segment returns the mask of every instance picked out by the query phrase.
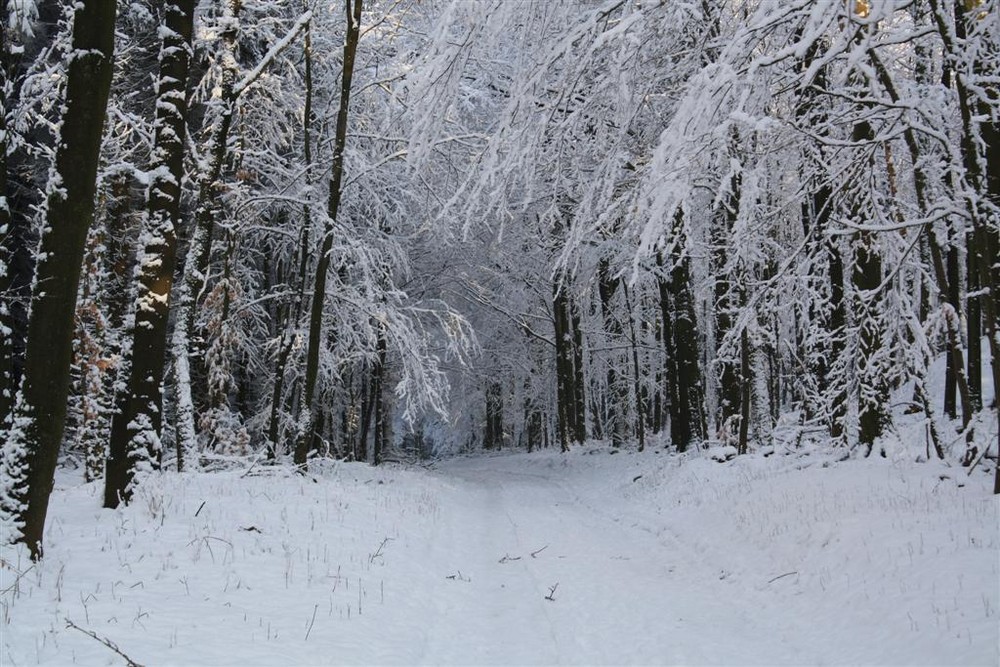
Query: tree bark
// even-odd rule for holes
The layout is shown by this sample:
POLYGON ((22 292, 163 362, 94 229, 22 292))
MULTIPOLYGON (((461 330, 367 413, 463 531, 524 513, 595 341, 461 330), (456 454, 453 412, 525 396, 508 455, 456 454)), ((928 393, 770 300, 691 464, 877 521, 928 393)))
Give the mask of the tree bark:
MULTIPOLYGON (((704 439, 706 431, 703 408, 703 383, 701 375, 697 325, 694 300, 691 290, 689 259, 685 254, 676 258, 665 285, 669 298, 670 310, 668 314, 661 286, 661 309, 664 313, 664 332, 670 331, 673 339, 667 354, 673 358, 674 382, 674 393, 671 397, 671 439, 678 451, 683 452, 693 443, 704 439)), ((679 234, 683 224, 683 212, 677 211, 674 222, 679 234)))
POLYGON ((342 191, 342 182, 344 167, 344 155, 346 146, 348 113, 356 55, 360 34, 363 0, 344 0, 347 23, 343 55, 343 67, 340 102, 338 110, 334 142, 333 158, 327 214, 316 272, 310 315, 310 324, 306 360, 304 392, 294 457, 294 462, 300 466, 306 466, 313 403, 319 368, 319 348, 322 342, 323 305, 325 301, 327 279, 333 242, 334 224, 338 220, 342 191))
MULTIPOLYGON (((161 47, 155 123, 155 141, 150 171, 153 175, 149 186, 145 244, 138 270, 138 289, 131 332, 132 342, 125 349, 129 373, 124 393, 116 398, 118 409, 112 419, 111 437, 105 476, 104 506, 110 509, 131 498, 132 482, 138 467, 147 462, 158 468, 162 427, 162 385, 166 360, 168 315, 177 253, 177 230, 180 223, 180 202, 182 190, 184 148, 187 131, 187 83, 195 4, 194 0, 173 0, 166 5, 161 47)), ((183 469, 183 448, 178 448, 177 469, 183 469)))
MULTIPOLYGON (((373 451, 373 465, 380 465, 383 461, 385 452, 389 443, 390 428, 387 390, 385 381, 387 372, 387 343, 384 326, 379 324, 376 345, 376 358, 373 370, 373 394, 375 405, 373 451)), ((502 412, 502 402, 499 408, 502 412)), ((498 432, 502 430, 498 428, 498 432)))
MULTIPOLYGON (((608 364, 606 375, 606 412, 608 424, 606 430, 610 435, 613 447, 619 447, 623 444, 625 436, 625 417, 623 413, 626 402, 626 395, 620 383, 616 366, 617 358, 612 358, 608 364)), ((614 316, 613 299, 620 283, 619 279, 612 277, 608 260, 603 259, 599 266, 598 288, 605 331, 611 343, 616 344, 623 338, 621 322, 614 316)))
POLYGON ((553 284, 553 318, 556 355, 557 413, 558 437, 562 451, 569 451, 570 442, 574 439, 574 428, 576 421, 574 412, 575 406, 573 385, 574 379, 572 351, 572 341, 568 299, 565 293, 567 287, 557 278, 553 284))
MULTIPOLYGON (((1000 137, 995 124, 988 120, 975 125, 972 117, 967 77, 969 73, 961 70, 964 55, 953 34, 940 0, 929 0, 944 47, 947 64, 954 69, 963 129, 962 149, 966 180, 977 194, 984 195, 994 218, 1000 214, 1000 185, 996 181, 996 173, 990 173, 984 181, 977 151, 976 129, 981 129, 987 144, 984 153, 985 157, 1000 155, 1000 137)), ((986 322, 994 386, 1000 388, 1000 302, 1000 278, 997 268, 984 261, 976 263, 980 283, 988 294, 980 303, 986 322)), ((992 227, 978 214, 976 204, 967 194, 963 199, 972 227, 974 242, 981 253, 1000 247, 997 237, 998 220, 991 219, 992 227)), ((955 0, 956 23, 964 23, 967 19, 961 0, 955 0)), ((996 467, 994 492, 1000 495, 1000 465, 996 467)), ((991 98, 996 99, 997 92, 996 83, 987 83, 991 98)), ((997 436, 998 458, 1000 460, 1000 427, 997 436)), ((1000 423, 1000 399, 996 406, 997 418, 1000 423)), ((982 67, 977 62, 973 62, 973 72, 982 67)), ((996 252, 987 255, 996 262, 996 252)))
POLYGON ((635 317, 627 285, 622 285, 625 301, 626 309, 628 313, 633 381, 633 390, 636 409, 636 429, 639 451, 643 451, 645 447, 645 426, 646 416, 644 395, 641 390, 640 371, 637 348, 638 344, 634 319, 635 317))
POLYGON ((573 393, 573 412, 574 420, 573 425, 574 441, 581 445, 587 438, 586 406, 583 343, 579 309, 574 301, 570 299, 569 304, 570 316, 569 321, 572 333, 573 393))
MULTIPOLYGON (((728 194, 723 198, 722 209, 716 214, 713 226, 713 243, 712 256, 715 281, 715 343, 717 352, 723 347, 724 342, 732 327, 732 315, 733 307, 731 293, 732 285, 726 272, 727 254, 727 247, 740 205, 741 177, 738 173, 730 177, 728 194)), ((742 382, 735 360, 718 360, 719 406, 716 422, 716 430, 721 433, 736 415, 742 414, 740 407, 742 396, 741 386, 742 382)))
POLYGON ((97 171, 106 109, 112 77, 116 4, 105 0, 81 0, 74 7, 72 50, 68 65, 65 106, 55 158, 54 176, 49 184, 46 217, 32 291, 24 374, 16 405, 13 425, 5 450, 4 464, 13 474, 13 488, 7 490, 5 501, 14 500, 12 509, 20 529, 19 540, 27 545, 33 558, 41 558, 43 531, 65 420, 77 293, 86 238, 94 213, 97 171))
MULTIPOLYGON (((312 220, 309 206, 304 204, 298 255, 298 282, 293 303, 288 310, 282 330, 272 392, 268 432, 267 457, 272 461, 277 455, 279 433, 279 416, 283 397, 284 377, 295 340, 295 329, 298 325, 302 314, 309 262, 309 245, 312 220)), ((307 186, 312 186, 312 154, 313 92, 311 24, 306 27, 303 52, 304 60, 304 78, 305 96, 303 114, 303 156, 306 164, 305 179, 307 186)))
MULTIPOLYGON (((948 245, 946 264, 948 291, 946 292, 947 300, 956 314, 961 312, 959 281, 959 260, 957 243, 953 242, 948 245)), ((946 357, 946 367, 944 397, 944 412, 950 419, 954 419, 957 414, 956 392, 958 384, 956 362, 952 354, 946 357)))
MULTIPOLYGON (((9 426, 8 419, 13 408, 15 391, 13 334, 14 326, 10 304, 13 298, 10 261, 8 254, 7 239, 10 232, 11 215, 8 197, 7 158, 10 143, 7 127, 8 101, 12 88, 9 78, 9 48, 7 30, 0 28, 0 435, 5 434, 9 426)), ((8 16, 8 0, 0 0, 0 16, 4 17, 8 16)))
POLYGON ((213 131, 207 152, 208 158, 207 167, 199 176, 197 205, 195 210, 194 223, 182 277, 177 289, 175 326, 171 340, 177 401, 176 427, 177 447, 184 452, 195 452, 197 443, 189 352, 198 298, 204 286, 210 258, 217 208, 216 200, 219 181, 227 152, 228 138, 236 108, 237 94, 235 90, 237 70, 235 54, 240 3, 235 0, 223 0, 228 21, 223 35, 222 73, 220 88, 221 114, 213 131))
MULTIPOLYGON (((933 272, 937 283, 939 303, 945 304, 945 322, 947 333, 948 365, 954 372, 954 376, 962 406, 962 428, 966 429, 972 418, 971 401, 965 375, 960 336, 959 315, 959 301, 957 291, 958 272, 956 258, 954 278, 950 275, 932 223, 924 226, 933 272)), ((913 182, 917 203, 922 212, 930 211, 928 188, 929 178, 923 167, 924 155, 916 134, 911 127, 906 127, 903 135, 913 166, 913 182)), ((897 103, 900 99, 888 71, 873 52, 870 56, 880 81, 892 100, 897 103)))

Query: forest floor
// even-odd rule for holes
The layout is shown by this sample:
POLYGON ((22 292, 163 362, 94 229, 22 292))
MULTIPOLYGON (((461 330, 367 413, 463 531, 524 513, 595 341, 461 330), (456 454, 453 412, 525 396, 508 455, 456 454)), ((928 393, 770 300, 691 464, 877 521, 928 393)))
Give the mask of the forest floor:
POLYGON ((166 474, 146 486, 129 508, 100 510, 100 486, 80 483, 76 473, 60 473, 51 509, 45 560, 33 566, 20 548, 3 547, 0 664, 124 664, 109 643, 138 664, 803 664, 996 665, 1000 659, 1000 553, 998 506, 985 465, 975 471, 896 456, 837 462, 827 450, 785 449, 720 463, 700 452, 679 456, 651 446, 646 452, 618 451, 594 444, 563 455, 553 451, 455 459, 428 467, 320 462, 304 477, 282 467, 193 474, 166 474))

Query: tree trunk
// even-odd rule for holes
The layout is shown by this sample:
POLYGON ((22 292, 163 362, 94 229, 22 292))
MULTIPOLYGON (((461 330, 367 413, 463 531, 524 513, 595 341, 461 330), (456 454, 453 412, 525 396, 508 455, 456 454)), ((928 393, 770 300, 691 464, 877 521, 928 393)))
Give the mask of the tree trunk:
MULTIPOLYGON (((966 251, 966 274, 967 378, 972 413, 982 410, 982 358, 981 345, 983 312, 982 303, 984 295, 981 291, 986 286, 980 278, 980 265, 989 263, 988 248, 981 244, 976 232, 977 223, 974 219, 972 227, 965 233, 966 251)), ((972 118, 973 114, 991 118, 991 110, 987 104, 975 102, 967 89, 967 77, 971 74, 981 77, 981 62, 977 59, 972 65, 972 72, 958 70, 955 79, 958 90, 959 105, 963 123, 963 131, 960 146, 966 177, 977 193, 987 194, 989 169, 984 170, 980 160, 977 132, 985 124, 972 118)), ((956 0, 954 4, 955 10, 955 35, 958 41, 963 43, 967 41, 966 15, 962 0, 956 0)), ((977 218, 987 212, 979 212, 975 206, 966 205, 971 218, 977 218)))
MULTIPOLYGON (((661 308, 663 312, 665 339, 668 331, 672 333, 668 356, 673 359, 674 392, 671 398, 671 439, 677 450, 682 453, 693 443, 704 439, 705 431, 702 402, 703 397, 695 306, 690 281, 689 258, 685 255, 676 259, 665 286, 669 296, 670 312, 661 287, 661 308)), ((674 223, 678 232, 682 227, 684 213, 677 211, 674 223)))
MULTIPOLYGON (((965 375, 961 346, 957 288, 958 274, 956 257, 954 277, 950 275, 950 268, 946 268, 941 245, 938 240, 932 224, 928 224, 923 228, 927 238, 927 245, 938 290, 938 301, 943 304, 947 334, 948 365, 953 371, 962 405, 962 429, 966 428, 972 419, 971 401, 965 375)), ((916 134, 912 128, 907 127, 903 135, 913 166, 913 184, 918 206, 924 214, 931 209, 927 191, 929 178, 924 169, 923 153, 916 134)), ((900 99, 888 71, 875 54, 869 54, 880 81, 892 100, 897 103, 900 99)))
POLYGON ((319 348, 322 342, 322 329, 323 309, 333 241, 334 225, 338 219, 342 191, 341 187, 344 168, 344 155, 346 146, 348 113, 355 60, 360 33, 363 0, 345 0, 346 19, 347 23, 343 55, 341 93, 334 140, 333 160, 327 214, 317 266, 310 313, 309 339, 307 348, 304 392, 294 457, 294 462, 301 467, 306 465, 308 450, 308 434, 311 429, 312 407, 319 369, 319 348))
POLYGON ((486 402, 484 438, 483 447, 488 450, 501 449, 503 445, 503 398, 502 385, 497 382, 489 382, 486 388, 485 395, 486 402))
POLYGON ((874 441, 881 436, 888 420, 887 408, 889 396, 889 389, 880 369, 874 365, 873 359, 879 351, 883 339, 878 310, 880 295, 876 293, 882 281, 881 259, 871 234, 862 232, 857 242, 854 275, 855 288, 859 293, 859 309, 861 321, 860 342, 860 359, 859 424, 860 428, 859 441, 871 452, 874 441))
MULTIPOLYGON (((969 73, 959 69, 969 60, 962 51, 962 44, 956 43, 948 20, 939 0, 929 0, 945 50, 946 64, 955 70, 955 79, 962 119, 963 135, 961 145, 966 179, 976 193, 985 195, 993 216, 997 216, 1000 209, 1000 186, 996 181, 996 170, 990 168, 984 180, 977 152, 976 130, 980 128, 987 143, 984 153, 986 157, 1000 155, 1000 142, 995 125, 991 120, 973 121, 967 78, 969 73)), ((1000 306, 1000 287, 997 267, 991 267, 985 262, 976 262, 980 283, 987 292, 987 297, 980 302, 986 320, 994 387, 1000 387, 1000 306)), ((978 213, 976 203, 965 196, 965 207, 971 223, 977 252, 987 252, 1000 246, 997 236, 997 220, 992 220, 992 230, 978 213)), ((956 21, 964 32, 967 19, 961 0, 955 0, 956 21)), ((1000 495, 1000 465, 996 467, 994 492, 1000 495)), ((986 83, 989 88, 988 93, 994 100, 997 94, 996 83, 986 83)), ((1000 461, 1000 424, 998 423, 997 439, 998 457, 1000 461)), ((972 64, 974 73, 983 68, 974 58, 972 64)), ((1000 399, 996 407, 998 421, 1000 422, 1000 399)), ((996 262, 996 252, 987 255, 996 262)))
MULTIPOLYGON (((826 321, 828 331, 832 339, 830 347, 831 360, 827 364, 824 375, 824 380, 828 385, 830 365, 843 358, 845 344, 844 340, 846 325, 846 307, 844 301, 844 268, 839 245, 834 237, 828 237, 824 245, 828 256, 830 289, 830 314, 826 321)), ((845 421, 847 414, 847 388, 843 384, 832 388, 829 418, 829 428, 831 437, 835 440, 842 440, 845 435, 845 421)))
POLYGON ((671 435, 671 441, 677 444, 680 433, 676 430, 681 418, 678 413, 679 401, 677 386, 677 352, 673 332, 673 319, 671 314, 670 293, 669 281, 666 275, 665 261, 661 254, 657 254, 657 266, 660 271, 657 280, 658 285, 662 338, 665 356, 664 367, 664 376, 666 385, 664 391, 667 401, 671 435))
POLYGON ((182 278, 177 290, 175 322, 171 345, 174 362, 177 420, 176 436, 179 451, 193 452, 198 447, 189 353, 198 299, 204 286, 209 263, 217 209, 216 202, 220 178, 227 153, 228 139, 235 111, 237 95, 235 91, 237 68, 235 55, 240 3, 234 0, 224 0, 223 5, 228 20, 223 35, 222 74, 220 86, 221 114, 213 131, 207 152, 208 160, 206 168, 199 176, 197 206, 182 278))
MULTIPOLYGON (((118 408, 113 418, 105 478, 104 506, 110 508, 130 499, 132 481, 139 468, 149 464, 158 468, 162 430, 162 386, 166 357, 169 308, 177 251, 177 229, 180 223, 180 201, 182 190, 184 147, 187 128, 187 83, 195 4, 194 0, 174 0, 166 5, 161 47, 155 123, 155 141, 150 171, 153 175, 149 186, 145 244, 138 270, 138 287, 130 345, 126 343, 126 365, 129 373, 124 393, 116 398, 118 408)), ((183 448, 178 448, 177 469, 183 469, 183 448)))
MULTIPOLYGON (((713 226, 713 244, 712 255, 713 265, 716 327, 715 332, 716 354, 723 347, 724 342, 732 327, 732 316, 733 306, 730 292, 732 287, 726 271, 727 255, 726 248, 739 210, 742 177, 737 173, 730 178, 728 194, 723 199, 722 210, 717 212, 713 226)), ((737 371, 737 364, 735 360, 718 360, 719 392, 719 407, 716 422, 716 430, 723 433, 735 416, 741 414, 740 403, 742 397, 741 386, 741 379, 737 371)))
POLYGON ((54 176, 48 187, 46 224, 42 234, 31 302, 24 374, 16 405, 15 422, 4 449, 4 461, 12 488, 4 489, 4 510, 13 513, 20 532, 19 540, 27 545, 34 559, 42 556, 43 530, 63 431, 67 400, 77 291, 86 237, 93 218, 97 171, 105 114, 112 76, 116 4, 105 0, 85 0, 75 3, 73 25, 73 57, 69 59, 64 113, 56 150, 54 176))
MULTIPOLYGON (((303 216, 298 255, 298 283, 293 303, 289 308, 281 332, 281 340, 272 390, 271 407, 268 430, 267 458, 272 461, 276 456, 278 447, 280 410, 283 397, 284 377, 295 340, 295 330, 298 326, 302 314, 309 262, 309 245, 312 222, 309 204, 303 206, 303 216)), ((304 41, 304 78, 305 96, 303 112, 303 156, 306 163, 305 178, 307 185, 312 185, 312 136, 313 110, 312 49, 311 23, 306 29, 304 41)))
POLYGON ((748 450, 748 446, 751 406, 751 356, 749 336, 745 326, 741 332, 740 348, 741 370, 742 381, 740 401, 740 411, 737 452, 741 455, 746 454, 748 450))
POLYGON ((387 344, 384 327, 380 324, 378 328, 378 335, 376 345, 376 358, 373 368, 373 397, 375 405, 373 451, 373 465, 381 465, 388 444, 387 439, 389 435, 389 421, 390 417, 387 403, 388 399, 385 380, 387 370, 386 366, 387 358, 387 344))
MULTIPOLYGON (((625 436, 625 415, 626 395, 618 377, 618 371, 616 367, 617 358, 612 357, 608 363, 606 378, 607 387, 605 396, 607 421, 606 431, 610 433, 613 447, 619 447, 623 444, 625 436)), ((613 309, 613 298, 621 281, 611 275, 609 262, 604 258, 600 263, 598 286, 603 322, 609 341, 614 347, 622 338, 622 328, 620 320, 615 317, 613 309)))
POLYGON ((578 306, 570 299, 569 308, 571 316, 569 321, 572 332, 573 393, 573 414, 574 418, 573 427, 574 441, 580 445, 587 439, 586 405, 584 371, 583 363, 584 359, 582 333, 580 315, 578 306))
POLYGON ((627 285, 623 285, 626 309, 629 319, 629 331, 630 335, 634 398, 636 409, 636 431, 638 439, 638 451, 643 451, 645 447, 645 401, 641 389, 640 372, 637 348, 638 344, 634 320, 635 317, 627 285))
MULTIPOLYGON (((6 30, 0 28, 0 435, 5 434, 8 428, 8 419, 13 408, 15 391, 13 334, 14 324, 9 303, 12 299, 12 275, 6 239, 10 233, 11 214, 9 205, 7 172, 8 168, 7 157, 10 142, 7 127, 8 102, 11 86, 8 80, 9 50, 6 30)), ((0 0, 0 16, 8 17, 7 0, 0 0)))
MULTIPOLYGON (((953 242, 948 245, 946 266, 948 287, 947 296, 947 301, 953 308, 955 313, 961 313, 959 281, 959 260, 957 243, 953 242)), ((956 361, 952 355, 947 355, 946 360, 946 367, 944 397, 944 412, 951 420, 957 416, 956 392, 957 386, 956 361)))
MULTIPOLYGON (((874 234, 870 232, 860 232, 854 237, 855 259, 852 279, 857 297, 857 310, 860 323, 860 358, 858 407, 859 421, 859 439, 870 455, 875 440, 881 436, 889 418, 888 410, 889 390, 884 374, 874 361, 883 342, 882 324, 880 314, 882 271, 882 261, 874 234)), ((874 130, 868 122, 858 122, 852 130, 852 139, 858 146, 874 140, 874 130)), ((864 218, 868 213, 861 202, 856 201, 853 206, 852 215, 858 224, 868 222, 864 218)))
POLYGON ((568 451, 570 443, 574 436, 575 417, 574 412, 575 404, 573 386, 574 379, 569 309, 568 299, 565 293, 567 286, 557 279, 553 285, 553 314, 555 346, 556 350, 557 411, 558 437, 562 451, 568 451))

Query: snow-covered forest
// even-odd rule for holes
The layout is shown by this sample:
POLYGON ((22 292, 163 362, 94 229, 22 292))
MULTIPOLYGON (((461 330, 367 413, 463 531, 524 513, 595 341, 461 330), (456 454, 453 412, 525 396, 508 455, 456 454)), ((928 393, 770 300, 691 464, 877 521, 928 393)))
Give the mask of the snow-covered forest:
MULTIPOLYGON (((50 662, 696 662, 995 663, 1000 657, 997 501, 1000 472, 1000 0, 0 0, 0 597, 1 663, 50 662), (185 586, 255 587, 250 568, 267 570, 266 552, 285 574, 271 593, 292 628, 264 653, 239 653, 218 636, 199 654, 165 626, 129 651, 162 572, 185 586), (487 611, 451 618, 477 640, 485 633, 496 592, 434 598, 435 587, 480 586, 460 558, 535 576, 553 643, 536 639, 541 616, 506 617, 493 645, 450 647, 447 633, 419 634, 427 609, 394 599, 407 580, 453 616, 475 597, 487 611), (714 581, 671 590, 719 633, 766 609, 719 651, 638 637, 658 608, 642 584, 675 571, 714 581), (819 621, 864 609, 857 627, 836 625, 826 643, 785 625, 777 649, 759 637, 818 604, 819 621), (540 573, 557 559, 590 552, 633 563, 583 599, 568 581, 599 578, 603 565, 540 573), (561 604, 625 632, 583 644, 561 604), (895 643, 843 645, 902 613, 895 643), (356 626, 319 629, 324 617, 351 621, 351 604, 333 601, 344 567, 356 626), (104 562, 62 582, 71 554, 104 562), (477 550, 454 545, 478 519, 485 527, 477 550), (573 526, 595 536, 546 547, 573 526), (406 544, 417 552, 408 566, 388 562, 406 544), (861 602, 845 569, 868 577, 861 602), (740 598, 727 610, 706 604, 716 594, 740 598), (899 587, 901 606, 873 600, 899 587), (342 653, 332 637, 359 629, 342 653), (482 514, 505 511, 514 532, 482 514), (392 650, 364 652, 391 636, 392 650), (423 562, 451 569, 427 577, 423 562), (650 554, 668 544, 685 556, 650 554)), ((256 641, 272 642, 271 624, 255 609, 252 615, 256 641)), ((237 614, 178 602, 191 617, 237 614)), ((661 639, 683 635, 667 613, 661 639)))

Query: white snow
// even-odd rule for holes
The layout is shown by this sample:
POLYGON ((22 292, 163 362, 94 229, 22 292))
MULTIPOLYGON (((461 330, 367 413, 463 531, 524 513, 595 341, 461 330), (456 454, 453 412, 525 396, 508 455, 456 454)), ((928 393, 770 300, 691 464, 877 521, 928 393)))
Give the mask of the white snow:
POLYGON ((998 664, 998 647, 998 506, 985 471, 878 458, 837 462, 828 454, 777 447, 772 456, 749 455, 721 464, 697 453, 682 457, 657 451, 612 453, 597 444, 562 455, 555 452, 451 460, 430 468, 319 463, 304 477, 279 468, 158 476, 140 489, 132 506, 114 511, 100 509, 101 488, 62 474, 53 497, 44 562, 32 566, 21 548, 2 551, 2 664, 122 664, 112 650, 66 624, 66 619, 111 641, 140 664, 998 664))

